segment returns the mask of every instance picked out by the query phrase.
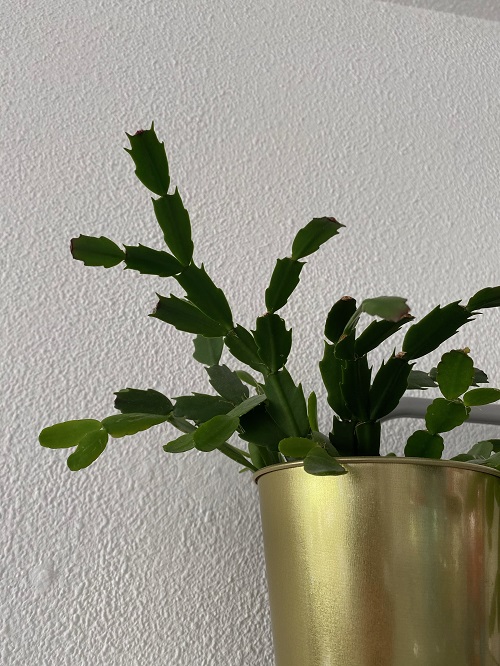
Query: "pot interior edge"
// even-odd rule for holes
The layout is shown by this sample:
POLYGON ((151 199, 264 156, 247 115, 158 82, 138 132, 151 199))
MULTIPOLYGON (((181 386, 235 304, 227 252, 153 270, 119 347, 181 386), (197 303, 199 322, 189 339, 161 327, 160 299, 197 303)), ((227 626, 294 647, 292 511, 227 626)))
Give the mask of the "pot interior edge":
MULTIPOLYGON (((440 460, 424 458, 410 457, 380 457, 356 456, 354 457, 340 457, 336 458, 340 463, 353 464, 365 463, 388 464, 412 464, 434 466, 451 467, 485 473, 495 476, 500 479, 500 471, 493 468, 466 462, 447 460, 440 460)), ((260 477, 266 474, 284 469, 299 467, 303 467, 303 461, 297 461, 272 465, 262 468, 253 474, 253 481, 257 484, 260 477)))

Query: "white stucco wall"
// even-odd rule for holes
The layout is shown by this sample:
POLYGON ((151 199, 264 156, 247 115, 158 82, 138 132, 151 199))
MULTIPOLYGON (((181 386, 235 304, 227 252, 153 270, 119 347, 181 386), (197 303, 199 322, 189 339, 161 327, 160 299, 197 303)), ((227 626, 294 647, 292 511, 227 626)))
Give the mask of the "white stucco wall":
MULTIPOLYGON (((135 179, 124 133, 154 124, 169 154, 173 184, 178 185, 192 218, 197 256, 228 295, 238 321, 249 327, 263 310, 263 294, 277 256, 287 256, 294 233, 314 216, 333 215, 347 228, 307 262, 299 289, 282 313, 294 327, 295 347, 289 366, 293 376, 324 397, 317 368, 324 319, 333 301, 346 293, 361 298, 383 294, 406 295, 417 317, 436 305, 468 297, 483 286, 500 284, 498 253, 500 82, 499 23, 370 0, 252 2, 108 2, 47 0, 37 4, 18 1, 3 3, 0 26, 3 51, 1 197, 2 345, 0 592, 0 664, 8 666, 204 666, 272 666, 272 651, 256 490, 235 464, 216 453, 167 456, 161 448, 175 433, 161 426, 131 438, 113 440, 94 468, 74 474, 66 470, 65 453, 42 450, 36 442, 40 428, 66 419, 101 418, 113 413, 113 392, 125 387, 154 388, 173 396, 208 389, 203 370, 191 357, 191 337, 147 316, 156 303, 155 291, 180 293, 171 282, 116 269, 89 269, 70 258, 69 239, 80 234, 107 236, 120 243, 163 247, 147 192, 135 179)), ((500 384, 499 312, 489 311, 454 337, 452 347, 469 346, 476 365, 488 370, 492 384, 500 384)), ((386 448, 400 451, 416 422, 385 425, 386 448)), ((457 438, 454 447, 499 433, 489 426, 471 426, 457 438)), ((323 405, 320 418, 326 431, 330 419, 323 405)))

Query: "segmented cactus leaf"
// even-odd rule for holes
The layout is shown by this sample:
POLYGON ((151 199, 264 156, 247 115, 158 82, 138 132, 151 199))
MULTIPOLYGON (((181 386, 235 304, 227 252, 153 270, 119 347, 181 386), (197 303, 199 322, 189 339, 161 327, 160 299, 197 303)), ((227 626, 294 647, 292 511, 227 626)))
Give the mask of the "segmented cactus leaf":
POLYGON ((333 457, 324 449, 319 445, 317 445, 310 450, 304 460, 304 470, 308 473, 318 476, 337 475, 341 475, 347 473, 347 470, 333 457))
POLYGON ((90 432, 78 443, 76 450, 67 458, 67 464, 70 470, 77 471, 85 468, 92 464, 105 450, 108 440, 108 433, 103 429, 90 432))
POLYGON ((437 459, 441 458, 444 448, 444 439, 438 434, 432 434, 425 430, 416 430, 408 439, 404 451, 406 457, 416 457, 437 459))
POLYGON ((372 321, 359 336, 355 341, 354 351, 357 356, 361 356, 365 355, 377 347, 383 342, 397 332, 400 328, 414 319, 413 315, 405 314, 396 322, 384 319, 372 321))
POLYGON ((356 300, 349 296, 344 296, 335 303, 330 310, 327 316, 324 333, 326 338, 333 343, 337 343, 341 336, 348 322, 356 311, 356 300))
POLYGON ((165 242, 174 256, 178 259, 180 263, 186 266, 191 262, 193 254, 193 243, 191 235, 191 226, 188 212, 184 207, 183 203, 177 188, 172 195, 165 195, 157 199, 152 199, 155 215, 164 237, 165 242))
POLYGON ((432 388, 437 387, 437 383, 433 380, 429 374, 424 371, 416 370, 412 369, 409 374, 408 381, 407 390, 424 390, 428 388, 432 388))
POLYGON ((469 299, 466 307, 469 311, 473 311, 500 306, 500 285, 495 287, 488 287, 481 290, 469 299))
POLYGON ((192 432, 181 436, 163 446, 164 451, 171 453, 183 453, 193 449, 195 445, 192 432))
POLYGON ((476 389, 471 389, 464 394, 463 399, 466 406, 479 406, 493 403, 500 400, 500 390, 493 388, 478 388, 476 389))
POLYGON ((233 406, 229 401, 223 399, 219 396, 197 393, 191 395, 177 397, 174 408, 174 416, 178 417, 182 417, 194 422, 198 425, 207 421, 215 416, 227 414, 231 410, 233 406))
POLYGON ((233 356, 243 363, 255 370, 267 375, 267 369, 259 355, 258 348, 256 343, 251 333, 240 325, 236 325, 234 329, 227 334, 224 339, 225 344, 233 356))
POLYGON ((474 376, 473 360, 463 350, 453 350, 444 354, 437 366, 437 370, 436 379, 443 396, 449 400, 456 399, 466 391, 471 386, 474 376))
POLYGON ((156 275, 160 277, 168 277, 176 275, 182 271, 183 267, 175 257, 167 252, 155 250, 140 244, 137 246, 125 246, 125 261, 126 269, 132 269, 144 274, 156 275))
POLYGON ((284 432, 289 436, 306 436, 310 431, 305 398, 301 385, 296 386, 287 370, 284 368, 276 373, 268 375, 265 379, 265 392, 268 399, 267 410, 270 415, 284 432))
POLYGON ((449 431, 463 424, 468 419, 469 410, 462 401, 451 401, 444 398, 436 398, 428 407, 426 411, 425 420, 427 429, 430 433, 435 434, 449 431))
POLYGON ((172 325, 179 330, 202 335, 206 337, 221 337, 227 332, 222 325, 204 314, 201 310, 191 303, 185 300, 180 299, 173 295, 166 297, 157 294, 159 301, 154 311, 149 316, 159 319, 172 325))
POLYGON ((380 455, 380 446, 381 426, 380 421, 367 421, 358 424, 355 429, 358 446, 357 455, 374 456, 380 455))
POLYGON ((368 361, 366 356, 353 360, 348 360, 344 362, 342 370, 342 376, 341 391, 343 399, 350 413, 359 421, 367 421, 370 417, 370 400, 369 396, 370 392, 371 370, 368 366, 368 361))
POLYGON ((279 450, 284 456, 300 459, 304 458, 310 451, 318 445, 316 442, 306 438, 300 437, 289 437, 282 440, 279 444, 279 450))
POLYGON ((102 420, 102 425, 110 436, 116 438, 120 438, 128 435, 132 435, 164 422, 168 419, 168 415, 160 415, 145 413, 127 413, 123 414, 113 415, 102 420))
POLYGON ((236 373, 232 371, 225 365, 216 365, 205 368, 210 378, 210 383, 220 396, 234 405, 241 403, 249 397, 249 389, 241 380, 236 373))
POLYGON ((444 307, 438 306, 418 322, 411 325, 407 332, 403 341, 402 350, 407 353, 409 359, 415 359, 427 354, 436 349, 445 341, 454 335, 458 330, 462 326, 473 319, 470 312, 457 301, 449 304, 444 307))
POLYGON ((256 319, 256 331, 253 331, 253 336, 257 344, 259 356, 271 372, 275 372, 282 368, 286 363, 291 349, 292 339, 292 330, 287 330, 284 320, 276 314, 269 313, 256 319))
POLYGON ((344 225, 335 220, 333 217, 313 218, 304 228, 297 233, 292 246, 292 259, 297 260, 305 257, 318 250, 321 245, 337 234, 344 225))
POLYGON ((208 452, 214 450, 222 445, 232 436, 239 426, 239 418, 227 415, 219 415, 200 425, 198 429, 193 434, 194 443, 196 448, 201 451, 208 452))
POLYGON ((291 258, 278 259, 272 274, 269 286, 265 292, 265 301, 266 307, 269 312, 275 312, 286 304, 290 296, 298 284, 300 273, 304 264, 291 258))
POLYGON ((195 350, 193 354, 193 358, 204 365, 209 367, 218 364, 222 354, 224 343, 223 338, 207 338, 201 335, 197 335, 194 339, 194 344, 195 350))
POLYGON ((84 419, 80 420, 72 420, 47 427, 42 430, 39 436, 39 442, 43 447, 55 449, 64 448, 70 448, 76 446, 88 434, 99 430, 103 427, 100 421, 92 419, 84 419))
POLYGON ((240 425, 242 430, 239 434, 240 438, 248 442, 253 442, 261 447, 264 447, 272 451, 278 451, 278 445, 280 441, 286 437, 286 433, 281 429, 268 413, 264 405, 260 405, 240 418, 240 425))
POLYGON ((370 391, 370 420, 375 421, 392 412, 397 406, 407 387, 409 374, 411 367, 406 357, 393 356, 385 363, 383 362, 375 376, 370 391))
POLYGON ((138 179, 150 190, 159 195, 166 195, 168 191, 170 180, 168 163, 164 143, 159 141, 154 130, 154 122, 149 130, 139 130, 136 134, 132 135, 126 134, 130 141, 131 147, 123 149, 132 157, 136 167, 135 172, 138 179))
POLYGON ((216 286, 207 273, 203 265, 200 268, 192 264, 176 277, 178 283, 186 290, 186 298, 200 309, 205 315, 218 322, 224 328, 225 334, 233 328, 232 313, 226 298, 222 290, 216 286))
POLYGON ((335 346, 325 343, 323 359, 320 361, 319 366, 324 385, 327 391, 327 400, 329 405, 340 418, 344 420, 348 420, 352 419, 352 415, 347 407, 341 390, 342 378, 342 369, 345 362, 335 356, 335 346))
POLYGON ((138 413, 164 415, 167 416, 173 411, 173 404, 164 394, 152 389, 143 390, 139 389, 127 388, 119 391, 114 394, 116 396, 114 404, 115 409, 123 413, 138 413))
POLYGON ((72 238, 70 247, 73 258, 83 262, 87 266, 99 266, 107 268, 112 267, 122 262, 125 258, 125 253, 111 240, 103 236, 99 237, 94 237, 81 235, 77 238, 72 238))

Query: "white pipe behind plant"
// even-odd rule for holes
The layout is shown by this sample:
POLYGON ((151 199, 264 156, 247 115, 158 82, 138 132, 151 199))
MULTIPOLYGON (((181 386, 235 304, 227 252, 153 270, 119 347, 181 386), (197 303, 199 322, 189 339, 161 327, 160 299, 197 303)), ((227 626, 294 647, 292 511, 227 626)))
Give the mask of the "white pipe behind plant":
MULTIPOLYGON (((433 399, 428 398, 410 397, 403 397, 395 410, 386 416, 380 419, 383 422, 398 418, 425 418, 425 414, 428 406, 432 403, 433 399)), ((472 408, 467 422, 495 425, 500 425, 500 405, 486 405, 473 407, 472 408)))

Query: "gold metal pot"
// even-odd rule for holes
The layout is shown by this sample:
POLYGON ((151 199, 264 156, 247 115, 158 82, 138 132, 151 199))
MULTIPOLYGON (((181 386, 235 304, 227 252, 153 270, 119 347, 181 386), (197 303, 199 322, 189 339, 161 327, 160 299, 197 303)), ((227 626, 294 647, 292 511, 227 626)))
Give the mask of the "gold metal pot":
POLYGON ((301 462, 266 467, 254 475, 259 489, 276 666, 498 666, 500 662, 500 471, 466 463, 412 458, 358 458, 339 458, 349 471, 346 475, 318 477, 305 473, 301 462))

